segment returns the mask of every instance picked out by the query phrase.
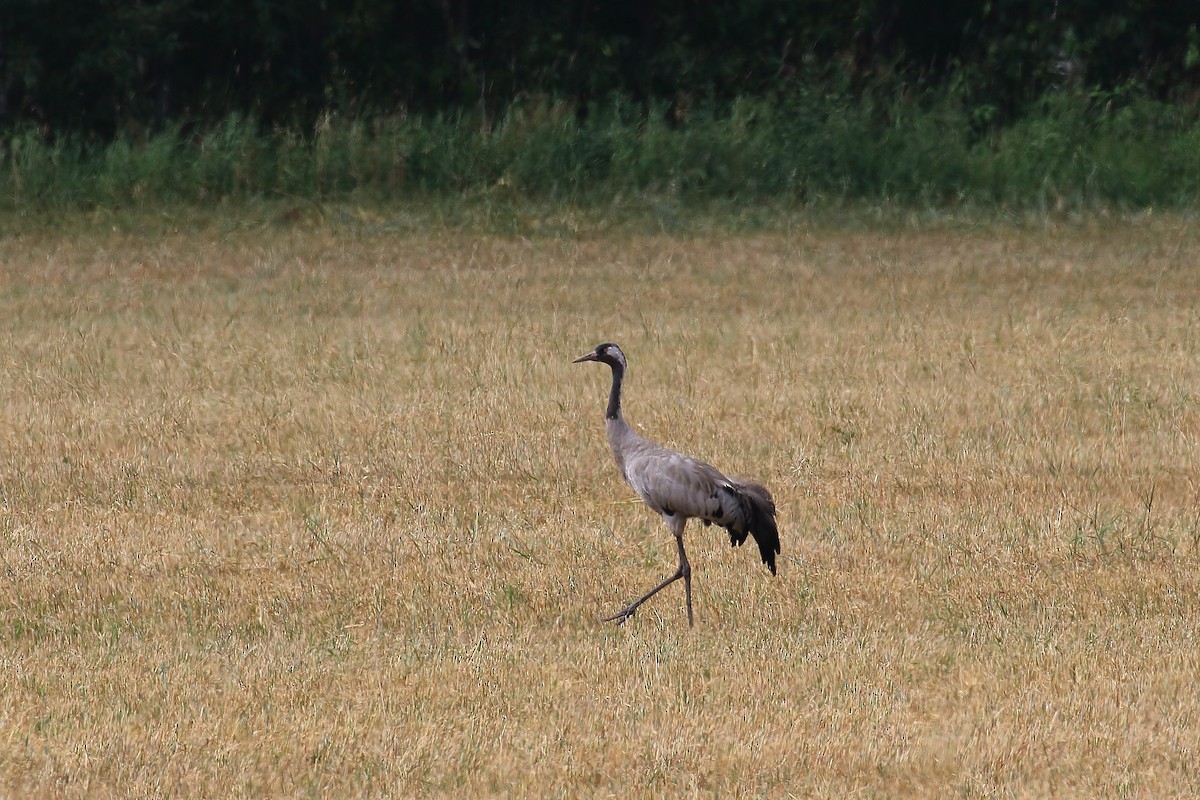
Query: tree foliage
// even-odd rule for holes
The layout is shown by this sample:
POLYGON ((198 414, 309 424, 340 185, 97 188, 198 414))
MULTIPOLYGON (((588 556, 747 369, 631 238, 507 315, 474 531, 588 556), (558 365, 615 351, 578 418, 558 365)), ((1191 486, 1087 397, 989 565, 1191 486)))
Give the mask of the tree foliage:
POLYGON ((0 14, 0 127, 37 126, 44 131, 108 138, 119 133, 160 130, 171 124, 208 126, 235 114, 269 124, 311 128, 322 116, 473 111, 488 120, 528 98, 550 98, 584 110, 595 101, 617 94, 647 106, 658 102, 680 118, 694 105, 788 94, 801 84, 855 93, 881 81, 944 88, 969 106, 981 125, 1016 120, 1030 101, 1066 84, 1193 103, 1200 83, 1200 6, 1193 0, 987 0, 975 3, 952 0, 745 0, 698 3, 681 0, 511 0, 505 3, 453 0, 4 0, 0 14))

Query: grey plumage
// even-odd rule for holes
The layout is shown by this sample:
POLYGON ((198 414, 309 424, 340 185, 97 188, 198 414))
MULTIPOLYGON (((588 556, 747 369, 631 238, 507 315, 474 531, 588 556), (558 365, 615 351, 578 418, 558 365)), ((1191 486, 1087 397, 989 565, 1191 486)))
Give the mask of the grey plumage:
POLYGON ((775 557, 780 551, 773 498, 765 487, 748 480, 728 478, 713 466, 664 447, 637 434, 626 422, 621 411, 621 391, 627 363, 619 346, 605 342, 574 362, 596 361, 610 365, 612 372, 612 384, 606 416, 606 426, 609 443, 621 474, 647 506, 660 515, 675 537, 680 561, 676 573, 618 613, 606 619, 620 624, 633 615, 642 603, 676 580, 684 579, 689 623, 693 624, 691 593, 691 570, 682 539, 687 520, 694 518, 726 528, 733 546, 741 545, 749 535, 756 541, 762 559, 772 574, 776 573, 775 557))

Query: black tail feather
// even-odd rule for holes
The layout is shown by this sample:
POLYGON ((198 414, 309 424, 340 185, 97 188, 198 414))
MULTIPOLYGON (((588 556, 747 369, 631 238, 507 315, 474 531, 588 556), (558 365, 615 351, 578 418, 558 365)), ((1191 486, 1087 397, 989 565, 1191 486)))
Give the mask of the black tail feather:
POLYGON ((781 552, 778 531, 775 518, 776 510, 773 500, 768 490, 762 485, 749 481, 737 481, 735 484, 746 524, 745 529, 740 531, 731 526, 727 527, 733 547, 740 545, 746 540, 747 534, 752 535, 759 548, 763 563, 768 567, 772 575, 776 574, 776 555, 781 552))

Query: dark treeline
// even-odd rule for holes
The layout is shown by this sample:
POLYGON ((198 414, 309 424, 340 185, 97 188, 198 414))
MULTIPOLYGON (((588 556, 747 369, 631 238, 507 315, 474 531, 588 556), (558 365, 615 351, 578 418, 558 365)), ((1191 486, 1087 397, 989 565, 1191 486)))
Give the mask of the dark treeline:
POLYGON ((992 126, 1014 122, 1031 102, 1062 86, 1139 95, 1193 107, 1200 88, 1200 4, 1193 0, 992 0, 983 3, 954 0, 729 0, 699 3, 688 0, 518 0, 506 3, 455 0, 3 0, 0 9, 0 128, 33 127, 49 135, 67 133, 102 139, 179 124, 206 128, 236 114, 275 126, 309 129, 325 113, 354 118, 395 114, 469 113, 498 120, 511 105, 531 98, 565 104, 584 113, 592 103, 617 95, 683 120, 691 107, 718 107, 738 97, 781 97, 797 86, 835 85, 848 94, 881 85, 950 92, 980 124, 992 126))

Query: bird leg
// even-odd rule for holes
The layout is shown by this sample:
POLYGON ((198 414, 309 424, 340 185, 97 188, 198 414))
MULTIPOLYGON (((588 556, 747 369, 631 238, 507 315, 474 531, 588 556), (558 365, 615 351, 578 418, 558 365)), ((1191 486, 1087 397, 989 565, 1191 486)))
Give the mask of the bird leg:
POLYGON ((685 584, 685 590, 689 622, 690 627, 694 625, 691 589, 691 568, 686 556, 681 533, 676 538, 680 562, 676 572, 641 597, 631 603, 618 613, 604 619, 601 621, 615 621, 618 626, 634 615, 636 611, 643 603, 674 582, 682 578, 685 584))
POLYGON ((682 535, 677 537, 677 542, 680 560, 680 570, 682 573, 685 585, 686 602, 689 622, 689 627, 694 627, 694 622, 692 601, 691 578, 691 569, 690 564, 687 559, 683 544, 682 535))
POLYGON ((619 625, 623 624, 628 618, 632 617, 641 604, 642 604, 661 590, 665 588, 675 581, 683 577, 682 571, 678 571, 644 595, 627 606, 621 611, 609 617, 603 618, 603 621, 614 621, 619 625))

